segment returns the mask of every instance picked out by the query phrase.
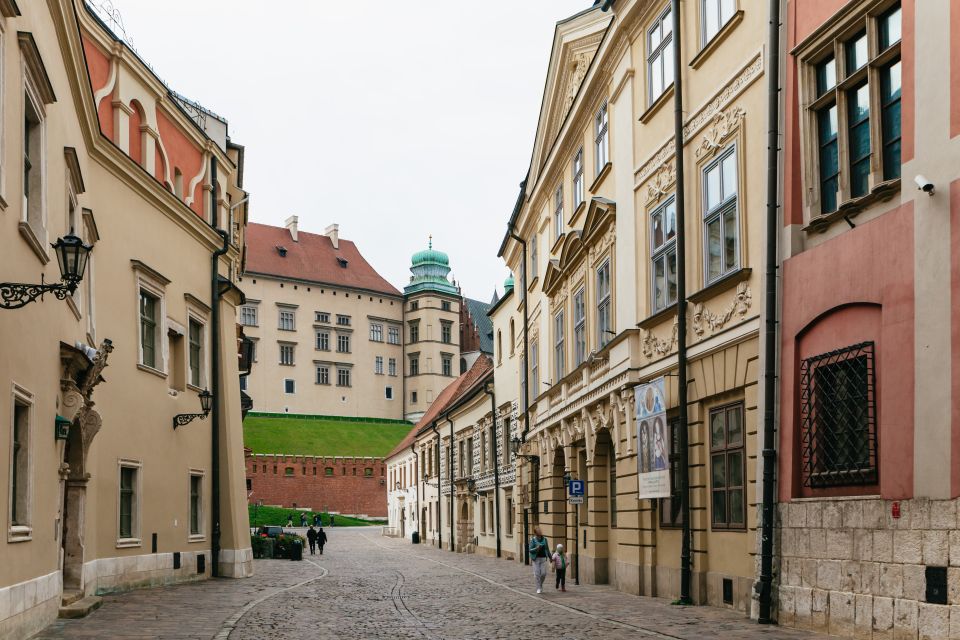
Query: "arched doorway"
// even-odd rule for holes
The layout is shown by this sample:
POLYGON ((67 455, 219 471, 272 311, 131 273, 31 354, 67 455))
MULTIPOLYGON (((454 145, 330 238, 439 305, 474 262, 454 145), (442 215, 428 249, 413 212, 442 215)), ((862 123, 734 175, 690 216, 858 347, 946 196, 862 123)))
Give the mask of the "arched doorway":
POLYGON ((562 543, 567 550, 571 550, 570 540, 574 531, 570 529, 568 518, 568 505, 566 497, 566 488, 564 480, 566 460, 563 449, 558 447, 554 453, 549 482, 549 513, 545 515, 550 531, 544 531, 553 547, 558 543, 562 543))

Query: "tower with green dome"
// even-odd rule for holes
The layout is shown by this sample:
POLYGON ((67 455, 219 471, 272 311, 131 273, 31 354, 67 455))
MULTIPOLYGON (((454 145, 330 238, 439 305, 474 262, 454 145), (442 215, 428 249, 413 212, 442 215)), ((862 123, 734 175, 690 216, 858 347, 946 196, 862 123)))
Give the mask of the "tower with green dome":
POLYGON ((432 248, 432 235, 428 241, 428 249, 417 252, 412 256, 410 270, 413 274, 410 279, 410 283, 404 288, 405 295, 409 296, 424 291, 433 291, 437 293, 447 294, 459 297, 460 293, 457 287, 447 279, 450 272, 449 259, 447 254, 441 251, 432 248))

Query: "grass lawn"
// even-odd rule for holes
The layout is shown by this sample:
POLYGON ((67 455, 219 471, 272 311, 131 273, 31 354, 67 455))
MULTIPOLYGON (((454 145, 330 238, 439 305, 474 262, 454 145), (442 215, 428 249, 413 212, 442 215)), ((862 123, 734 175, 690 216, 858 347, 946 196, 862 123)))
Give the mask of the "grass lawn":
MULTIPOLYGON (((294 509, 264 506, 248 505, 251 527, 266 525, 286 526, 290 514, 295 514, 294 521, 294 526, 300 526, 299 516, 301 512, 294 509)), ((361 520, 340 515, 336 515, 336 526, 381 526, 387 521, 373 521, 361 520)), ((321 521, 323 526, 330 526, 329 514, 321 513, 321 521)), ((312 524, 315 512, 302 512, 307 515, 308 524, 312 524)))
POLYGON ((409 431, 412 425, 404 423, 349 422, 332 419, 319 420, 249 415, 244 421, 244 444, 256 453, 269 454, 294 454, 324 456, 358 456, 383 457, 397 445, 409 431))

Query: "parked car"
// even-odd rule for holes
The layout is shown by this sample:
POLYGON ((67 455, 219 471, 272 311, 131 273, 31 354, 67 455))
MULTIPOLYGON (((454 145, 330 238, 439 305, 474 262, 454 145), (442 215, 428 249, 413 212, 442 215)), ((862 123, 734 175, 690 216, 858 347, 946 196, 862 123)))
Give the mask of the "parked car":
POLYGON ((260 537, 277 538, 284 534, 283 528, 279 526, 260 526, 257 531, 257 535, 260 537))

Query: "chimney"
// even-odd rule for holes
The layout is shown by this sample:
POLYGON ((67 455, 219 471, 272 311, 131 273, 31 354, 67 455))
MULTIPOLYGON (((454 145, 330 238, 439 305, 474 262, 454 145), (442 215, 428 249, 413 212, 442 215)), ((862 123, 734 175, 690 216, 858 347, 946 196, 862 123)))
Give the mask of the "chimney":
POLYGON ((331 241, 334 249, 339 249, 339 225, 335 223, 327 226, 323 234, 328 237, 331 241))
POLYGON ((285 223, 285 227, 289 232, 293 241, 298 243, 298 216, 292 215, 286 219, 285 223))

